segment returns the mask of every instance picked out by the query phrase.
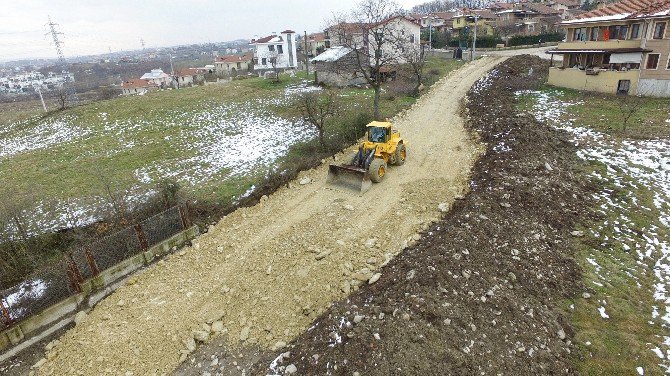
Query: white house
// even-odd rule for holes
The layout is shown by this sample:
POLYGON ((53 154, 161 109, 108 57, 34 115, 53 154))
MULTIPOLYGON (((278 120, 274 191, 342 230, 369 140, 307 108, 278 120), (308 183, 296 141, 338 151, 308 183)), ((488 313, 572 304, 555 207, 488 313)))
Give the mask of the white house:
POLYGON ((277 35, 276 33, 259 39, 252 39, 250 45, 254 48, 253 63, 254 70, 260 73, 264 71, 273 70, 273 65, 276 61, 276 68, 280 70, 294 69, 298 66, 295 36, 295 32, 291 30, 286 30, 277 35))
POLYGON ((185 87, 200 83, 204 81, 204 75, 206 71, 204 68, 184 68, 175 72, 175 76, 177 83, 179 87, 185 87))
POLYGON ((139 79, 143 80, 147 80, 161 87, 164 87, 172 85, 173 81, 172 77, 166 73, 165 73, 160 69, 152 69, 150 73, 146 73, 139 79))

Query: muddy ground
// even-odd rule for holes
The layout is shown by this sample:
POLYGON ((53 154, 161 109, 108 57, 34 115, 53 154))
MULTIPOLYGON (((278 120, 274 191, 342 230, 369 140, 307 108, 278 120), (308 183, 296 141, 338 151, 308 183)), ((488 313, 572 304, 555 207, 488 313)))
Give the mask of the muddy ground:
POLYGON ((591 188, 580 171, 581 164, 567 135, 529 117, 515 114, 514 91, 535 88, 547 74, 547 64, 535 57, 521 56, 509 59, 472 87, 465 107, 469 120, 468 127, 486 143, 486 152, 475 165, 470 191, 443 219, 431 226, 417 244, 405 250, 381 270, 381 279, 333 305, 315 320, 309 329, 284 349, 264 356, 253 368, 253 374, 346 375, 467 375, 483 374, 504 375, 572 374, 576 347, 571 341, 575 332, 565 318, 561 301, 585 292, 579 268, 571 257, 570 244, 580 220, 589 216, 591 188))

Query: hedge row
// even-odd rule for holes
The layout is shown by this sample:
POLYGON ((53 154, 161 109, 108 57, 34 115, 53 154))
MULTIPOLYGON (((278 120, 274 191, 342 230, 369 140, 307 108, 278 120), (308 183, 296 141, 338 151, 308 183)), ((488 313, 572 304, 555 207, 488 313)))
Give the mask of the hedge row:
POLYGON ((556 42, 564 40, 564 34, 559 32, 554 33, 549 33, 541 34, 537 35, 527 36, 516 35, 509 38, 507 46, 529 45, 539 43, 540 41, 544 43, 547 42, 556 42))

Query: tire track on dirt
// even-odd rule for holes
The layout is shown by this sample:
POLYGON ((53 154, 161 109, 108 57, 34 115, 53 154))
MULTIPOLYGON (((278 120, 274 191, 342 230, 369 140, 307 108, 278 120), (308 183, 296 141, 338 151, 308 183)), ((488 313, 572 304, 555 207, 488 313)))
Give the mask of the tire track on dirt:
MULTIPOLYGON (((393 120, 408 144, 408 159, 404 166, 391 168, 384 181, 361 196, 325 185, 327 164, 301 174, 295 182, 266 198, 254 207, 240 209, 224 218, 207 233, 196 239, 191 247, 169 257, 129 280, 127 284, 98 305, 84 321, 63 336, 59 345, 49 352, 39 374, 165 374, 175 369, 191 350, 193 337, 208 335, 213 329, 226 336, 228 347, 257 346, 268 348, 296 337, 333 302, 367 281, 381 265, 419 238, 418 233, 440 216, 439 203, 452 204, 454 197, 466 191, 470 169, 480 150, 470 139, 460 116, 460 101, 475 81, 504 58, 487 56, 464 66, 439 82, 409 110, 393 120), (296 181, 309 176, 311 183, 300 186, 296 181)), ((341 159, 350 154, 348 150, 336 157, 341 159)))

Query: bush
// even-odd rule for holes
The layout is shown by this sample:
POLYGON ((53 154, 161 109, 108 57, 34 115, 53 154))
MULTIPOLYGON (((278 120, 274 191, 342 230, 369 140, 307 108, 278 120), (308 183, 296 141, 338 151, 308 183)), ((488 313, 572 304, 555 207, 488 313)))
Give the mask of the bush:
POLYGON ((553 42, 562 41, 565 36, 563 33, 558 32, 556 33, 548 33, 531 36, 526 36, 516 35, 509 38, 508 42, 508 46, 515 46, 536 44, 540 41, 545 42, 553 42))
MULTIPOLYGON (((477 37, 476 47, 485 48, 494 48, 497 44, 501 44, 503 43, 502 39, 498 36, 493 35, 483 35, 477 37)), ((449 44, 450 47, 457 47, 465 42, 466 42, 468 47, 472 45, 472 37, 470 37, 466 39, 455 39, 450 41, 449 44)))

